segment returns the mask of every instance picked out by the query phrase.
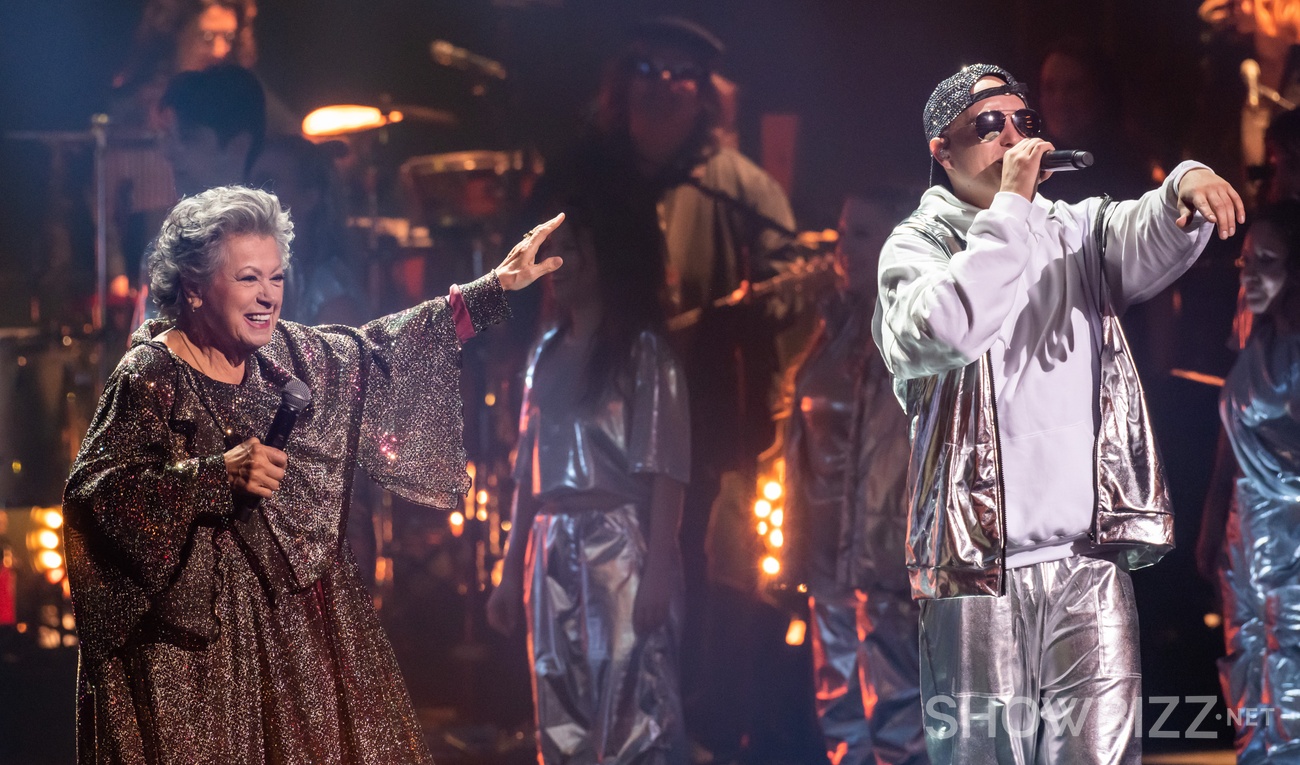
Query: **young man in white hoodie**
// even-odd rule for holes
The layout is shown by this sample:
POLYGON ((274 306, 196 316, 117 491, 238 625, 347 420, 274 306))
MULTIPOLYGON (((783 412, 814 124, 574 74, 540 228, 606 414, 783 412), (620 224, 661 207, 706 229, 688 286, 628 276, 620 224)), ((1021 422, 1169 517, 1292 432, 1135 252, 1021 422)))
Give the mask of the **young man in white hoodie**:
POLYGON ((1042 156, 1054 148, 1041 138, 1041 118, 1028 107, 1025 87, 998 66, 972 65, 939 84, 925 107, 924 123, 934 168, 948 183, 927 190, 917 211, 894 231, 882 251, 874 334, 912 423, 907 563, 915 597, 921 600, 921 680, 929 752, 934 763, 1134 763, 1140 761, 1140 731, 1134 730, 1140 699, 1137 619, 1128 569, 1151 563, 1172 547, 1172 522, 1164 480, 1138 380, 1116 317, 1126 306, 1152 297, 1189 268, 1216 228, 1226 239, 1244 219, 1242 201, 1228 183, 1200 163, 1182 162, 1160 187, 1133 201, 1114 203, 1096 197, 1077 204, 1052 203, 1038 194, 1042 156))

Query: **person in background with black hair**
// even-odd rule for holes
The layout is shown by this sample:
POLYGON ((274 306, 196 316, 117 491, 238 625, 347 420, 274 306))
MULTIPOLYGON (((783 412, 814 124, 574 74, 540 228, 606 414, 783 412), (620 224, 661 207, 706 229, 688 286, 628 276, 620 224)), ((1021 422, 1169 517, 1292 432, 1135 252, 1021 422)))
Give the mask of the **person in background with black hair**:
POLYGON ((686 19, 665 16, 634 26, 622 52, 609 63, 600 89, 594 123, 575 152, 548 167, 548 184, 608 171, 639 186, 656 199, 667 248, 664 260, 671 339, 681 356, 692 393, 692 483, 687 489, 682 534, 688 608, 684 653, 687 702, 693 735, 724 761, 735 755, 753 725, 755 620, 761 605, 755 596, 757 561, 731 528, 735 507, 748 507, 756 481, 757 457, 772 441, 774 389, 782 364, 776 342, 784 304, 773 302, 714 308, 713 303, 775 274, 796 222, 785 194, 773 178, 725 141, 727 117, 723 89, 729 90, 717 71, 725 48, 713 33, 686 19))
POLYGON ((266 112, 264 92, 257 78, 248 70, 234 65, 222 65, 201 71, 183 72, 172 79, 162 97, 160 107, 165 128, 164 149, 172 167, 177 192, 182 196, 191 196, 213 187, 247 183, 250 172, 262 149, 266 135, 266 112))
MULTIPOLYGON (((254 163, 260 154, 266 137, 265 96, 259 81, 249 70, 233 65, 221 65, 204 70, 182 72, 170 81, 159 103, 159 118, 163 127, 162 148, 172 171, 175 193, 181 197, 193 196, 211 188, 247 184, 254 163)), ((157 316, 156 305, 150 298, 150 284, 146 261, 139 264, 136 299, 131 322, 132 329, 157 316)))
POLYGON ((594 194, 565 202, 567 226, 552 234, 546 255, 560 255, 567 265, 546 283, 552 322, 535 344, 527 368, 515 474, 517 482, 513 518, 500 584, 487 601, 489 623, 504 634, 514 631, 526 606, 540 763, 682 764, 687 762, 678 668, 683 585, 678 533, 691 462, 690 418, 685 377, 665 338, 662 301, 662 240, 651 199, 637 205, 634 197, 594 194))

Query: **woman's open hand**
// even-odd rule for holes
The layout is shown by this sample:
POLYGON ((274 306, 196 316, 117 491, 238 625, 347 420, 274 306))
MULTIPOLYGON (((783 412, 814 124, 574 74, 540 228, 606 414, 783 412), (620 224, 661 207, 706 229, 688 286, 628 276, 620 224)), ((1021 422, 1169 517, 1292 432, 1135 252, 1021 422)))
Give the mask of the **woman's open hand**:
POLYGON ((558 257, 551 257, 540 263, 536 263, 536 256, 541 245, 546 239, 564 220, 564 214, 561 213, 554 218, 533 228, 510 252, 500 266, 494 270, 503 289, 509 291, 524 289, 542 276, 558 269, 562 264, 562 259, 558 257))
POLYGON ((287 455, 282 451, 263 444, 256 438, 251 438, 224 453, 226 468, 232 487, 237 491, 268 499, 280 486, 287 464, 287 455))

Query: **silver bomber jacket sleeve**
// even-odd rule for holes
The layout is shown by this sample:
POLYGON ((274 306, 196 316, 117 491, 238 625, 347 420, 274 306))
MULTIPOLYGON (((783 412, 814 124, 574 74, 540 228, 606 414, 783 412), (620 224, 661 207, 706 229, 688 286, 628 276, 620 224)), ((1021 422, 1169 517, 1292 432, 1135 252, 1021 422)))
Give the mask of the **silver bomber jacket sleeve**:
POLYGON ((1010 288, 1024 271, 1030 255, 1028 220, 1031 203, 1017 194, 998 192, 990 208, 977 214, 969 230, 966 248, 949 259, 947 255, 915 235, 897 232, 888 239, 882 251, 879 270, 879 300, 873 329, 878 345, 890 371, 899 381, 929 376, 968 365, 989 348, 1013 306, 1014 291, 1010 288))
MULTIPOLYGON (((1203 219, 1200 225, 1182 229, 1177 226, 1178 210, 1178 187, 1186 173, 1195 169, 1210 169, 1201 163, 1186 161, 1178 165, 1161 186, 1134 200, 1116 203, 1107 223, 1105 268, 1112 301, 1117 311, 1122 312, 1127 306, 1150 299, 1178 278, 1190 267, 1212 236, 1214 225, 1203 219)), ((1095 208, 1096 199, 1085 203, 1095 208)))

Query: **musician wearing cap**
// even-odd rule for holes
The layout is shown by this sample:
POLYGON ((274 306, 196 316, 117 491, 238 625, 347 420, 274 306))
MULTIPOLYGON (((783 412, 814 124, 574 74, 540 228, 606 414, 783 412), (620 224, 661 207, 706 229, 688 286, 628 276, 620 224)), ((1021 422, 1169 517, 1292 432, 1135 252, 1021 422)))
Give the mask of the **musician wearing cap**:
POLYGON ((559 266, 558 258, 535 263, 536 251, 562 215, 535 229, 489 274, 442 297, 354 329, 342 326, 308 327, 278 319, 294 226, 274 195, 241 187, 217 187, 181 201, 170 213, 149 257, 152 294, 163 316, 137 329, 131 347, 111 376, 66 488, 64 503, 70 584, 82 644, 78 694, 78 758, 81 763, 431 763, 398 668, 341 532, 346 522, 354 463, 393 493, 432 507, 453 509, 470 487, 465 470, 458 371, 461 343, 509 314, 503 291, 522 288, 559 266), (291 404, 300 410, 282 451, 258 440, 291 404))
POLYGON ((1137 617, 1128 570, 1155 562, 1174 545, 1168 491, 1132 358, 1117 318, 1125 307, 1153 296, 1189 268, 1216 229, 1226 239, 1244 219, 1241 199, 1228 183, 1198 162, 1183 162, 1157 188, 1130 202, 1091 198, 1076 204, 1053 203, 1039 194, 1043 156, 1054 148, 1040 137, 1042 126, 1022 84, 1000 67, 973 64, 940 83, 924 107, 924 127, 938 183, 923 194, 918 210, 895 229, 882 250, 874 335, 911 423, 907 560, 913 596, 921 602, 921 684, 929 755, 935 763, 1139 763, 1134 716, 1141 707, 1137 617))

